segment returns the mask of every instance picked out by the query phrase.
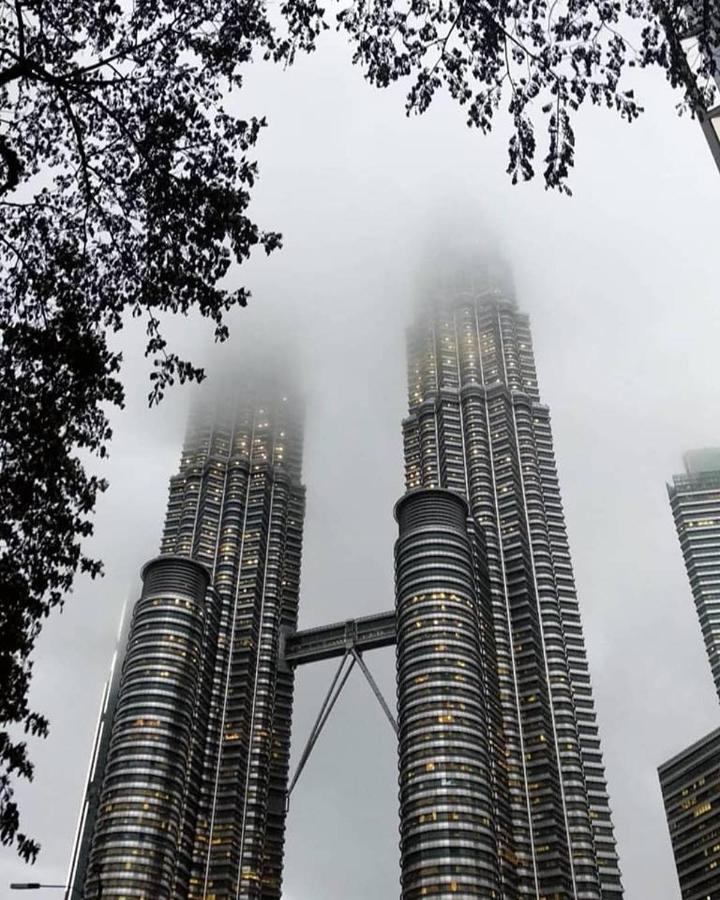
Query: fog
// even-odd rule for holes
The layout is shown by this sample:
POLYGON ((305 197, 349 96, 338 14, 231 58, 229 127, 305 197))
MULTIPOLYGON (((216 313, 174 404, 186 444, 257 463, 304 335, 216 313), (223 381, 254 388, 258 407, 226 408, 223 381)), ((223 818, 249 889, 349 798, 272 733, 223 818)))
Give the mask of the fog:
MULTIPOLYGON (((679 892, 656 773, 656 766, 719 724, 717 702, 664 488, 689 447, 720 444, 718 402, 720 178, 696 122, 675 116, 675 98, 658 75, 645 74, 639 83, 649 112, 629 127, 604 110, 583 111, 575 125, 578 142, 572 199, 546 192, 540 183, 512 186, 506 174, 505 124, 490 138, 464 128, 463 113, 441 100, 423 118, 404 118, 402 90, 377 91, 365 84, 342 43, 329 36, 319 52, 286 71, 259 66, 249 72, 241 103, 245 115, 265 114, 270 122, 256 149, 262 172, 252 210, 259 223, 283 231, 286 246, 268 259, 257 257, 239 273, 254 295, 248 308, 233 314, 230 345, 212 347, 210 326, 195 319, 168 325, 175 346, 205 360, 211 379, 262 341, 292 345, 299 358, 307 401, 304 478, 308 492, 299 622, 303 628, 392 607, 393 504, 403 490, 400 422, 405 410, 404 329, 425 281, 458 242, 489 246, 512 267, 519 307, 531 315, 541 395, 552 411, 556 449, 626 893, 629 900, 678 900, 679 892)), ((186 409, 203 388, 176 388, 157 410, 145 409, 147 367, 138 348, 143 335, 133 323, 123 335, 128 409, 112 417, 116 436, 105 472, 112 485, 99 504, 91 551, 105 560, 107 576, 97 583, 80 580, 63 613, 52 616, 38 644, 32 701, 52 721, 49 740, 35 744, 36 780, 18 789, 24 828, 44 844, 38 864, 29 870, 6 847, 0 855, 0 885, 22 878, 59 883, 65 876, 100 697, 122 604, 139 590, 139 566, 158 551, 169 476, 178 466, 186 409)), ((358 671, 350 679, 294 791, 288 822, 285 895, 289 900, 398 896, 396 738, 358 671)), ((297 760, 335 668, 332 662, 298 671, 292 753, 297 760)), ((365 658, 388 698, 394 699, 393 651, 375 651, 365 658)))

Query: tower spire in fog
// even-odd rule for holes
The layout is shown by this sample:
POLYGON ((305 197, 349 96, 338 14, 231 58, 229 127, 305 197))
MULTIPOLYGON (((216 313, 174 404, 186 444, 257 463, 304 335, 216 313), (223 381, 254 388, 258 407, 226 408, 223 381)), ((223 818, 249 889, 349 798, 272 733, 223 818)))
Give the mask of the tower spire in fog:
MULTIPOLYGON (((528 319, 502 291, 476 285, 456 287, 424 307, 408 334, 409 417, 403 423, 407 488, 443 488, 463 496, 469 505, 471 528, 477 540, 478 608, 485 639, 481 658, 485 697, 485 748, 494 801, 493 822, 500 896, 619 898, 622 891, 582 630, 555 463, 548 407, 541 402, 528 319)), ((443 841, 443 825, 429 814, 421 827, 423 842, 443 841)), ((434 895, 441 880, 430 868, 416 876, 416 886, 434 895)), ((446 761, 433 765, 437 775, 448 774, 453 766, 446 761)), ((437 851, 437 866, 452 864, 437 851)), ((409 853, 418 837, 403 844, 409 853)))
POLYGON ((244 383, 231 403, 199 406, 190 420, 178 473, 172 476, 160 556, 145 566, 143 591, 133 613, 122 670, 104 714, 105 740, 101 738, 95 778, 86 795, 86 823, 79 842, 70 898, 142 896, 154 898, 280 898, 293 681, 291 669, 278 666, 279 631, 296 628, 305 491, 301 483, 302 411, 297 399, 274 387, 244 383))

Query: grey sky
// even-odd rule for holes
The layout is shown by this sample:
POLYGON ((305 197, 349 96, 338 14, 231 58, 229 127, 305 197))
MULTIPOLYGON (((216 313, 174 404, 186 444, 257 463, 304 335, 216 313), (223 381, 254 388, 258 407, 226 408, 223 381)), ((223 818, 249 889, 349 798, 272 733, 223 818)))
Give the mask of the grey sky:
MULTIPOLYGON (((247 266, 242 274, 255 293, 250 307, 234 316, 234 340, 217 358, 207 353, 210 329, 194 321, 171 326, 177 343, 209 358, 209 370, 277 328, 299 336, 309 396, 305 465, 308 499, 301 597, 301 624, 307 626, 390 608, 392 597, 393 504, 402 491, 401 418, 405 412, 404 330, 430 238, 438 229, 446 240, 483 222, 514 269, 519 305, 531 314, 541 392, 552 411, 557 457, 580 596, 624 882, 629 900, 677 900, 679 894, 655 771, 657 765, 718 724, 718 708, 664 489, 686 448, 720 443, 718 400, 720 179, 696 123, 675 117, 673 96, 657 74, 641 77, 648 113, 630 128, 605 111, 589 110, 577 119, 578 157, 571 200, 546 193, 540 183, 513 187, 505 174, 505 127, 489 138, 465 129, 462 112, 442 101, 421 119, 404 119, 402 91, 375 92, 347 62, 348 51, 333 38, 289 72, 259 67, 249 72, 242 108, 270 118, 257 151, 262 170, 254 207, 261 224, 284 231, 285 250, 247 266)), ((52 718, 51 738, 36 747, 37 781, 19 791, 26 828, 45 845, 35 870, 25 870, 10 850, 0 853, 0 885, 21 877, 60 882, 64 878, 97 710, 122 602, 138 592, 138 567, 158 550, 169 474, 176 470, 190 390, 176 391, 156 412, 144 410, 144 364, 131 343, 143 336, 131 329, 122 338, 127 350, 128 411, 115 418, 115 442, 106 471, 112 486, 100 503, 93 549, 106 560, 107 578, 95 585, 82 581, 62 616, 53 616, 39 644, 33 702, 52 718)), ((398 896, 396 759, 393 734, 365 684, 355 672, 297 786, 289 817, 285 893, 288 900, 398 896)), ((333 663, 299 671, 293 749, 297 758, 328 683, 333 663)), ((366 658, 389 698, 394 696, 393 652, 381 651, 366 658)))

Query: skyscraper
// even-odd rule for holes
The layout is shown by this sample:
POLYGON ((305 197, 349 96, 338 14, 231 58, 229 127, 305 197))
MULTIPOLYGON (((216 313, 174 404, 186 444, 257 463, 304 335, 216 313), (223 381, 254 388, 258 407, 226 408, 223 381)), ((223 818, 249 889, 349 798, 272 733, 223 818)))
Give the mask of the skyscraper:
POLYGON ((659 775, 672 846, 683 900, 706 900, 720 896, 720 727, 660 766, 659 775))
POLYGON ((676 528, 717 692, 720 697, 720 448, 710 448, 690 451, 684 455, 686 474, 674 476, 672 484, 667 488, 676 528))
MULTIPOLYGON (((716 729, 659 767, 658 771, 671 841, 683 900, 703 900, 720 895, 720 729, 716 729)), ((706 448, 689 451, 684 455, 685 475, 675 475, 667 490, 678 536, 717 692, 720 697, 720 448, 706 448)))
POLYGON ((501 897, 620 898, 622 891, 578 604, 554 458, 549 410, 540 399, 528 318, 503 291, 471 282, 441 293, 441 299, 427 303, 408 334, 409 415, 403 424, 407 489, 446 489, 466 499, 477 545, 476 566, 485 635, 481 638, 489 776, 501 897))
POLYGON ((177 475, 172 478, 160 555, 143 569, 143 592, 134 609, 124 659, 104 713, 97 762, 90 780, 71 886, 70 897, 226 898, 275 898, 280 896, 293 674, 277 665, 280 630, 296 628, 305 491, 301 483, 302 415, 298 402, 275 388, 245 383, 234 402, 199 407, 191 418, 177 475))

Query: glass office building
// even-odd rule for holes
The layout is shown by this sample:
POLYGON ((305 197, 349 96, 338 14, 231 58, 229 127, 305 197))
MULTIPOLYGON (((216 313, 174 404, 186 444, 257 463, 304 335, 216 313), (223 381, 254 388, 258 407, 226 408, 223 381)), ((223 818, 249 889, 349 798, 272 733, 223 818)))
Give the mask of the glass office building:
POLYGON ((681 889, 682 900, 706 900, 720 896, 720 727, 659 767, 659 775, 673 851, 681 889))
MULTIPOLYGON (((659 767, 658 771, 671 841, 683 900, 704 900, 720 896, 720 729, 716 729, 659 767)), ((671 507, 716 689, 720 697, 720 447, 689 450, 684 456, 685 474, 675 475, 667 488, 671 507)))

